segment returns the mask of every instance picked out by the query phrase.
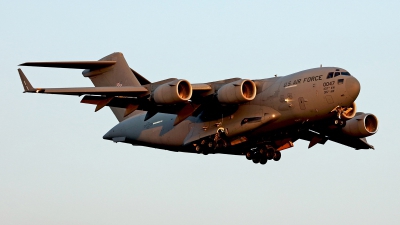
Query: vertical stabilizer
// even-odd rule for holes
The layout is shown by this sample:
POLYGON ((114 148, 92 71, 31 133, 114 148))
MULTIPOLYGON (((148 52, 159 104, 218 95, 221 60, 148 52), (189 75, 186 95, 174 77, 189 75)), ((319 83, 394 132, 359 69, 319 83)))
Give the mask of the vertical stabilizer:
MULTIPOLYGON (((122 53, 117 52, 109 55, 99 60, 100 61, 113 61, 117 62, 113 65, 105 68, 95 69, 88 69, 84 70, 82 74, 86 77, 89 77, 95 87, 116 86, 142 86, 138 80, 127 63, 122 53)), ((121 121, 124 119, 124 115, 125 109, 119 108, 110 107, 113 112, 119 121, 121 121)))

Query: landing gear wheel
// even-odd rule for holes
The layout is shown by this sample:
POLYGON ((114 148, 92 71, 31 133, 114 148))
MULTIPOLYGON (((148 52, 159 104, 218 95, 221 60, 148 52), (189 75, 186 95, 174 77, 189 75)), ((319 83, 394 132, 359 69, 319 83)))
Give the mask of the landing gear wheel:
POLYGON ((200 153, 201 152, 201 148, 198 144, 195 148, 196 153, 200 153))
POLYGON ((254 154, 252 158, 252 161, 255 163, 259 163, 260 161, 260 155, 258 154, 254 154))
POLYGON ((265 155, 267 151, 266 149, 262 148, 261 148, 257 150, 260 155, 265 155))
POLYGON ((249 160, 251 160, 253 155, 253 152, 252 151, 248 151, 247 153, 246 151, 246 158, 249 160))
POLYGON ((267 159, 266 156, 262 156, 260 160, 260 164, 264 165, 267 163, 267 159))
POLYGON ((276 151, 273 157, 274 162, 275 161, 279 161, 281 158, 281 152, 280 151, 276 151))
POLYGON ((221 140, 218 141, 216 145, 216 148, 226 148, 228 146, 227 142, 221 139, 221 140))
POLYGON ((268 149, 268 151, 266 153, 266 157, 268 160, 272 160, 275 154, 275 153, 274 149, 268 149))
POLYGON ((337 118, 334 122, 335 125, 339 127, 344 127, 346 125, 346 121, 338 119, 337 118))
POLYGON ((204 148, 202 152, 204 156, 205 155, 208 155, 209 151, 207 148, 204 148))

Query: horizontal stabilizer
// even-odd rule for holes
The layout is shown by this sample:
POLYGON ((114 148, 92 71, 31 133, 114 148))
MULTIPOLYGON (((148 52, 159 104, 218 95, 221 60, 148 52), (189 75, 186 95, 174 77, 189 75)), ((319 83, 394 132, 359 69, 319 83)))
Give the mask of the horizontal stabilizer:
POLYGON ((19 66, 23 66, 44 67, 63 68, 80 69, 93 69, 91 70, 99 69, 107 67, 114 65, 117 61, 63 61, 59 62, 27 62, 19 65, 19 66))

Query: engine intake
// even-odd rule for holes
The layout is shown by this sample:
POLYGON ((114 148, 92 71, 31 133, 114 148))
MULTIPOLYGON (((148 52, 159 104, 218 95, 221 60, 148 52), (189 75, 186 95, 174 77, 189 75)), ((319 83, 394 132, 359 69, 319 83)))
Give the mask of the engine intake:
POLYGON ((356 137, 361 137, 359 138, 366 137, 372 135, 376 133, 378 129, 378 120, 376 116, 372 114, 366 113, 361 113, 346 122, 346 125, 342 130, 345 134, 356 137))
POLYGON ((183 80, 175 80, 171 82, 163 84, 157 87, 154 91, 152 95, 153 100, 158 104, 175 104, 177 103, 184 102, 190 99, 192 95, 192 87, 190 83, 186 80, 181 79, 183 80))
POLYGON ((226 84, 219 89, 217 93, 218 95, 218 101, 222 103, 229 104, 237 104, 246 102, 250 101, 254 99, 256 95, 256 86, 254 82, 250 80, 244 79, 240 80, 239 80, 226 84))

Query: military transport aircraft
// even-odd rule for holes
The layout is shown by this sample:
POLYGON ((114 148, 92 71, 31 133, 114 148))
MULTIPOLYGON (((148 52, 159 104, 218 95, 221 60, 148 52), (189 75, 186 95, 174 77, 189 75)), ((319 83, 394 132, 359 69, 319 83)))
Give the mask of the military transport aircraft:
POLYGON ((182 152, 209 154, 214 153, 237 155, 242 155, 256 163, 265 164, 269 160, 280 161, 281 151, 293 147, 294 142, 300 139, 309 141, 309 148, 317 144, 323 144, 330 140, 357 149, 373 149, 372 145, 368 144, 365 137, 375 134, 378 128, 378 120, 375 115, 356 111, 355 101, 360 91, 360 85, 357 79, 344 69, 335 67, 323 67, 305 70, 285 76, 256 80, 236 78, 192 85, 188 80, 172 78, 152 83, 128 66, 122 53, 116 52, 96 61, 34 62, 23 63, 19 66, 30 66, 84 69, 82 74, 93 82, 95 87, 63 88, 34 88, 20 69, 18 69, 25 92, 83 96, 81 103, 94 104, 97 111, 108 105, 120 122, 102 137, 112 141, 182 152))

